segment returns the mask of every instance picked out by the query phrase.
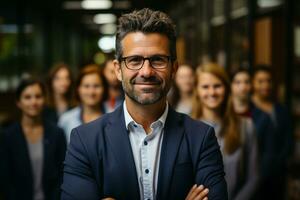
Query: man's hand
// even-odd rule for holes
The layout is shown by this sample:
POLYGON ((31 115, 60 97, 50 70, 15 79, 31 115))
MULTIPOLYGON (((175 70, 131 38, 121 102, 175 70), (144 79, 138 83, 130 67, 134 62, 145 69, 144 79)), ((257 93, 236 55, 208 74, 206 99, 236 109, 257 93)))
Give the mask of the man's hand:
POLYGON ((208 200, 207 193, 208 195, 209 190, 202 185, 198 186, 195 184, 190 190, 185 200, 208 200))
MULTIPOLYGON (((209 190, 202 185, 198 186, 195 184, 190 190, 185 200, 208 200, 207 193, 208 195, 209 190)), ((103 198, 105 199, 101 199, 104 200, 115 200, 112 198, 103 198)))

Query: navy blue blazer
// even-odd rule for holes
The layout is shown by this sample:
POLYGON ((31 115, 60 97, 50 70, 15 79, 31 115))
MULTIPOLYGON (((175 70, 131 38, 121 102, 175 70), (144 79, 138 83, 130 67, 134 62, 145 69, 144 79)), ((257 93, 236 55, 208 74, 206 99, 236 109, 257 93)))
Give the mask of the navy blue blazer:
MULTIPOLYGON (((5 200, 33 200, 33 179, 31 163, 26 140, 20 123, 15 123, 3 132, 1 144, 1 180, 4 188, 5 200)), ((43 143, 44 153, 42 182, 43 186, 42 186, 46 200, 54 200, 59 199, 60 191, 60 187, 62 180, 63 161, 65 157, 66 147, 66 143, 63 131, 52 123, 44 122, 44 130, 43 143)))
POLYGON ((290 119, 287 110, 282 105, 275 103, 274 106, 274 112, 275 110, 277 124, 275 125, 272 121, 270 115, 258 108, 251 102, 251 107, 252 117, 255 125, 258 138, 260 155, 261 159, 261 175, 263 179, 277 176, 283 173, 285 173, 288 159, 291 155, 292 149, 293 148, 292 135, 290 119))
MULTIPOLYGON (((62 195, 61 199, 66 200, 98 200, 104 197, 111 197, 119 200, 122 199, 135 200, 140 199, 138 180, 130 142, 126 128, 123 110, 123 106, 119 106, 114 112, 104 115, 99 119, 87 124, 80 126, 72 131, 70 144, 66 156, 64 170, 64 178, 62 186, 62 195)), ((170 107, 165 126, 161 154, 159 170, 157 198, 162 200, 169 199, 185 199, 190 189, 195 183, 202 184, 209 189, 209 200, 215 200, 220 199, 227 200, 227 189, 224 175, 222 158, 213 128, 201 122, 193 120, 186 115, 177 113, 170 107)))

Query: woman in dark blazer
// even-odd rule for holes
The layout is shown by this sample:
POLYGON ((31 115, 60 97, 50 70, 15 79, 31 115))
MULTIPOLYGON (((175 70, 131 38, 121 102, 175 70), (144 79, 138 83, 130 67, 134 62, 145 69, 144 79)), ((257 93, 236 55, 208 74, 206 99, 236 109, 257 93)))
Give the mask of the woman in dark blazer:
POLYGON ((64 135, 62 130, 55 125, 42 119, 42 110, 44 106, 45 90, 41 82, 33 79, 28 79, 22 81, 17 89, 16 94, 17 105, 21 111, 21 120, 8 128, 4 132, 1 145, 3 157, 3 168, 1 173, 3 173, 3 180, 5 199, 12 200, 54 200, 59 198, 62 170, 62 166, 66 149, 66 144, 64 135))

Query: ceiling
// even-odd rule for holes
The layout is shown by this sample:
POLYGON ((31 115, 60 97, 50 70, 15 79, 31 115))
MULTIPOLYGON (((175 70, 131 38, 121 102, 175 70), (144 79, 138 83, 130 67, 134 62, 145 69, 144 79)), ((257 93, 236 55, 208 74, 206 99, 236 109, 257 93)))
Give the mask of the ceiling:
MULTIPOLYGON (((1 0, 0 5, 0 24, 6 24, 15 23, 19 21, 24 21, 30 23, 32 19, 41 16, 49 16, 59 18, 68 22, 69 23, 73 23, 85 27, 89 29, 99 29, 99 25, 95 24, 92 19, 96 14, 103 13, 112 13, 118 17, 123 13, 129 12, 134 9, 139 9, 144 7, 148 7, 153 9, 160 10, 167 12, 172 4, 180 0, 163 0, 165 1, 157 0, 111 0, 113 4, 112 8, 103 10, 85 10, 81 8, 73 9, 66 9, 65 5, 71 2, 79 4, 84 0, 1 0), (124 6, 124 3, 130 6, 124 6)), ((102 1, 100 0, 93 0, 96 1, 102 1)))

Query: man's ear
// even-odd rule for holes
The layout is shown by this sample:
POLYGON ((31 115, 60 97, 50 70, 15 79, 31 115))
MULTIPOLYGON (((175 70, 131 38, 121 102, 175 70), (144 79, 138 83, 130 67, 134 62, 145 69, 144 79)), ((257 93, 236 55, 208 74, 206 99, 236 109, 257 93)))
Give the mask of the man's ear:
POLYGON ((113 62, 114 66, 114 70, 117 78, 119 81, 122 81, 122 76, 121 63, 117 60, 115 59, 113 62))
POLYGON ((176 73, 178 69, 178 62, 176 59, 173 63, 172 68, 172 79, 175 79, 176 73))

